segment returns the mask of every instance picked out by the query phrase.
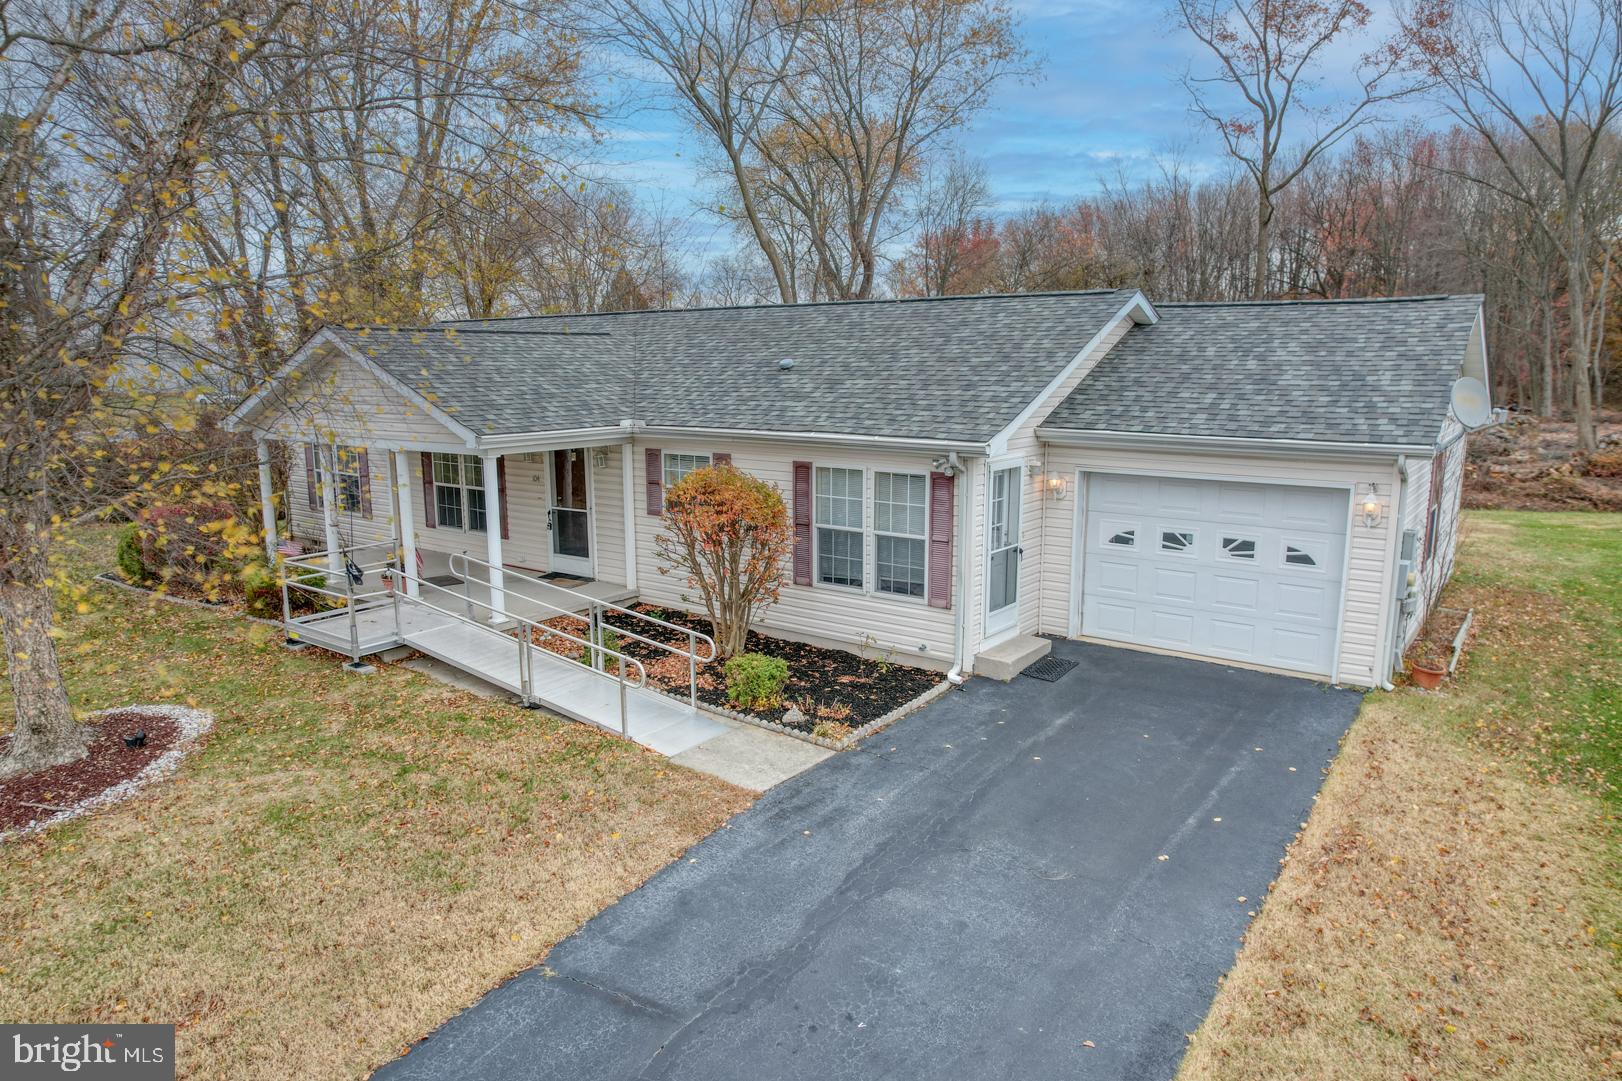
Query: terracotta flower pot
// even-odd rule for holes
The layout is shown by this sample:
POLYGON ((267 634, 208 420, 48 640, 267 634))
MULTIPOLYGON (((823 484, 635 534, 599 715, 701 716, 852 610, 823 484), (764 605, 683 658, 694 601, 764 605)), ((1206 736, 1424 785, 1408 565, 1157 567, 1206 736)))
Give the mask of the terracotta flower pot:
POLYGON ((1415 661, 1410 661, 1409 665, 1411 678, 1416 685, 1425 689, 1435 689, 1439 687, 1447 674, 1445 667, 1430 667, 1415 661))

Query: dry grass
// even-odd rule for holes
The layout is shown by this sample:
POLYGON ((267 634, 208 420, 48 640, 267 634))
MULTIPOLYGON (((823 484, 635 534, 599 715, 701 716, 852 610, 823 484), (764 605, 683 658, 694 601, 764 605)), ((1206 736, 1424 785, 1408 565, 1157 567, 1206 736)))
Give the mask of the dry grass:
POLYGON ((134 802, 35 838, 0 846, 0 1016, 8 1020, 178 1022, 181 1076, 191 1078, 267 1079, 360 1077, 507 976, 540 960, 552 945, 747 804, 746 793, 593 730, 453 690, 404 669, 386 667, 372 678, 345 675, 331 655, 286 653, 266 627, 105 591, 98 611, 67 618, 63 640, 76 704, 86 710, 125 702, 188 701, 217 712, 217 728, 178 776, 134 802))
POLYGON ((1622 551, 1622 524, 1616 516, 1475 516, 1450 604, 1475 606, 1480 628, 1468 670, 1442 694, 1406 690, 1371 697, 1347 738, 1311 817, 1183 1063, 1180 1080, 1332 1078, 1340 1079, 1475 1078, 1571 1079, 1622 1076, 1622 1017, 1619 1013, 1617 851, 1615 754, 1618 741, 1617 582, 1594 584, 1622 551))

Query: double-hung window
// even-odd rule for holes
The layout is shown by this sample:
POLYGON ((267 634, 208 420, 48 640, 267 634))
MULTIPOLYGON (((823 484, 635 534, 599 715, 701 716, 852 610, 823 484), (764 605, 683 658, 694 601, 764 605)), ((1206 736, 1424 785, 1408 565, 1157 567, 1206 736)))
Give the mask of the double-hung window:
POLYGON ((818 466, 815 471, 814 517, 816 528, 817 569, 816 580, 821 583, 863 588, 864 584, 864 522, 863 505, 864 471, 857 469, 818 466))
POLYGON ((698 454, 666 452, 663 456, 664 487, 667 492, 688 475, 696 470, 711 467, 712 459, 709 454, 698 454))
POLYGON ((483 533, 487 528, 482 458, 477 456, 435 453, 433 457, 436 523, 441 527, 460 528, 483 533))
POLYGON ((335 447, 318 447, 314 457, 317 491, 322 497, 330 490, 334 495, 335 507, 338 512, 361 512, 363 508, 359 459, 362 452, 360 448, 339 446, 335 447), (327 474, 330 453, 336 458, 336 465, 329 478, 327 474))
POLYGON ((924 597, 926 588, 927 532, 926 522, 927 480, 924 475, 881 472, 874 472, 874 518, 876 587, 878 591, 905 596, 924 597))

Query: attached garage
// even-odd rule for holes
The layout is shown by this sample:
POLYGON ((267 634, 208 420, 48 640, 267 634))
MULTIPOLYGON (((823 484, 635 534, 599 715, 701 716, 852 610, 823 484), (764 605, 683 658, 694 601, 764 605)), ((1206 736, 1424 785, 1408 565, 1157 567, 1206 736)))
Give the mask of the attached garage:
POLYGON ((1333 675, 1343 603, 1350 496, 1347 488, 1228 482, 1164 476, 1087 473, 1082 475, 1084 514, 1080 629, 1086 636, 1322 676, 1333 675))

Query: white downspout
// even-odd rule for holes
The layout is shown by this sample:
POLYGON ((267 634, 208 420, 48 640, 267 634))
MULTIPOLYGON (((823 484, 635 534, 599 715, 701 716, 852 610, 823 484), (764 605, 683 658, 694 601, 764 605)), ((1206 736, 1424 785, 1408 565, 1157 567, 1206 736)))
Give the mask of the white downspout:
MULTIPOLYGON (((1387 603, 1392 604, 1392 616, 1388 635, 1377 663, 1387 668, 1379 685, 1381 689, 1388 692, 1395 690, 1390 678, 1393 666, 1399 627, 1402 617, 1402 600, 1396 596, 1395 587, 1400 583, 1393 583, 1393 590, 1388 594, 1387 603)), ((1393 570, 1400 565, 1400 556, 1405 519, 1405 507, 1408 496, 1408 471, 1407 454, 1401 454, 1396 461, 1399 484, 1395 506, 1394 534, 1395 542, 1392 558, 1393 570)))
POLYGON ((972 539, 972 520, 974 493, 973 477, 974 460, 970 459, 962 469, 963 487, 960 503, 961 510, 959 556, 959 582, 954 639, 954 663, 946 677, 951 684, 960 685, 966 681, 963 672, 966 660, 965 654, 968 635, 968 620, 973 564, 972 539))

